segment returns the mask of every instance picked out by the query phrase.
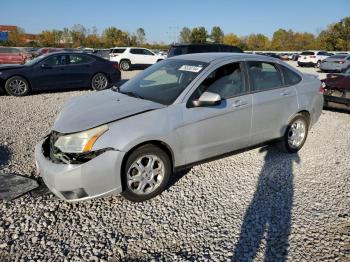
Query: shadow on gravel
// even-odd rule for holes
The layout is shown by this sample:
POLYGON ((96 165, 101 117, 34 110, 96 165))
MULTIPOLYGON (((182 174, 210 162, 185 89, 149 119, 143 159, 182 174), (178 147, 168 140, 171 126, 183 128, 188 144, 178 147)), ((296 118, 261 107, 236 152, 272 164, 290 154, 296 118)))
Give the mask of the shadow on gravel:
POLYGON ((7 165, 11 158, 11 153, 7 146, 3 145, 0 145, 0 169, 6 165, 7 165))
POLYGON ((186 168, 188 169, 185 169, 175 173, 175 174, 171 176, 167 185, 166 190, 167 190, 176 184, 179 180, 185 176, 190 172, 191 168, 186 168))
POLYGON ((265 252, 264 261, 285 261, 288 253, 288 238, 291 227, 291 214, 294 193, 293 186, 293 162, 299 163, 300 161, 298 154, 284 154, 271 147, 261 148, 260 152, 267 151, 265 157, 265 162, 261 170, 254 196, 244 216, 244 220, 241 229, 239 239, 235 247, 234 253, 232 261, 253 261, 262 242, 265 242, 265 252))

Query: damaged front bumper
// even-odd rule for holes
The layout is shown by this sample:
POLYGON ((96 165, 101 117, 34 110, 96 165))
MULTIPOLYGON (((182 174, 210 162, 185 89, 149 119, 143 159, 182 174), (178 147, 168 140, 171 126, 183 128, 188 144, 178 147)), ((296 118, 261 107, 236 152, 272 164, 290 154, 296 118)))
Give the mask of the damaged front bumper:
POLYGON ((64 163, 58 163, 50 159, 49 154, 43 146, 48 137, 37 144, 35 150, 35 156, 37 168, 48 188, 58 197, 69 202, 73 202, 87 200, 112 194, 117 194, 122 192, 122 186, 120 172, 123 158, 125 153, 117 150, 108 150, 89 160, 83 163, 76 164, 64 163))
POLYGON ((337 89, 327 88, 326 86, 326 90, 324 94, 324 106, 327 107, 345 108, 348 109, 350 108, 350 91, 337 89))

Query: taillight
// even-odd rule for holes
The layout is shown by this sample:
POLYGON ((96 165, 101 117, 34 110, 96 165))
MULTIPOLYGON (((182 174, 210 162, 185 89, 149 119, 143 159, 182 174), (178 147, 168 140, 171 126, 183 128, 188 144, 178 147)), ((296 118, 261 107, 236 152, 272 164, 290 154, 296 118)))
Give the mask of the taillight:
POLYGON ((341 64, 345 63, 345 61, 338 61, 339 64, 341 64))
POLYGON ((325 85, 326 84, 322 83, 319 89, 319 93, 322 94, 324 94, 325 90, 325 85))

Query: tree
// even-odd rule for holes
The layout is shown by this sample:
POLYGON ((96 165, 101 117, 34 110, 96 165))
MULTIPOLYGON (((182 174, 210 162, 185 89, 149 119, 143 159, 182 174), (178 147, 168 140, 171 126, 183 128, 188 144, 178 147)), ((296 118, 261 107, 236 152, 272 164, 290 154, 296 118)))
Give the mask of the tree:
POLYGON ((52 31, 46 30, 45 30, 40 33, 38 38, 41 45, 41 46, 52 47, 57 47, 61 42, 63 31, 55 30, 50 30, 52 31))
POLYGON ((191 30, 187 27, 183 27, 181 31, 180 30, 179 42, 182 43, 190 43, 191 41, 191 30))
POLYGON ((223 39, 223 43, 229 45, 235 46, 239 46, 241 43, 241 41, 239 37, 233 33, 228 33, 230 34, 226 34, 223 39))
POLYGON ((274 32, 271 44, 271 48, 274 50, 292 50, 293 48, 293 36, 294 34, 292 30, 289 30, 287 31, 283 29, 278 29, 278 30, 274 32))
POLYGON ((250 34, 246 39, 246 43, 248 50, 268 50, 270 46, 270 41, 268 37, 262 34, 250 34))
POLYGON ((291 50, 300 50, 313 49, 317 48, 317 44, 314 35, 310 33, 303 33, 296 32, 293 36, 293 45, 291 50))
POLYGON ((16 27, 16 29, 12 31, 9 32, 8 37, 8 44, 11 46, 23 46, 25 42, 24 39, 24 30, 22 28, 18 27, 16 27))
POLYGON ((196 27, 192 29, 191 36, 191 42, 194 43, 205 43, 207 39, 208 34, 207 33, 206 29, 203 27, 196 27))
POLYGON ((71 29, 71 31, 70 32, 74 48, 75 47, 79 47, 84 45, 84 43, 86 36, 87 31, 86 29, 83 25, 79 24, 75 24, 71 29))
POLYGON ((145 42, 145 32, 143 28, 138 28, 136 31, 137 42, 139 45, 143 45, 145 42))
POLYGON ((214 42, 215 43, 223 43, 224 35, 223 31, 222 30, 219 26, 214 26, 211 31, 211 38, 214 42))
POLYGON ((103 40, 105 47, 109 47, 107 48, 118 46, 125 46, 129 45, 129 35, 127 32, 123 32, 123 31, 115 27, 110 27, 106 29, 105 29, 103 33, 103 40))

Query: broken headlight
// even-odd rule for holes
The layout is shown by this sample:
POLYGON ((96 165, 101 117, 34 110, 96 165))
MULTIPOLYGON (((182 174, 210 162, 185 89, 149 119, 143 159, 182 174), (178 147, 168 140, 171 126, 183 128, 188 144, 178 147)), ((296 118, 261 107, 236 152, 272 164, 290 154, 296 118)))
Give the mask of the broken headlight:
POLYGON ((108 130, 108 125, 104 125, 89 130, 77 133, 60 136, 58 138, 55 142, 54 145, 56 147, 62 152, 67 153, 84 153, 91 152, 92 148, 94 144, 100 136, 108 130))

